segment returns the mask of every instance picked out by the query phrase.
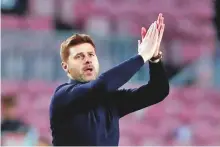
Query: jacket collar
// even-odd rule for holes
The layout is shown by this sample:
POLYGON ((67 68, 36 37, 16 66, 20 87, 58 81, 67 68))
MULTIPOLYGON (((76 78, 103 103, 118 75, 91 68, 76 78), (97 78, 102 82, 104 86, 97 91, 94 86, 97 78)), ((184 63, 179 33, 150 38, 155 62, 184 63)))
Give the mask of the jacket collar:
POLYGON ((78 84, 83 84, 88 82, 81 82, 76 80, 70 79, 69 79, 68 83, 71 84, 75 84, 73 85, 78 84))
POLYGON ((69 79, 68 83, 71 84, 77 84, 81 82, 71 79, 69 79))

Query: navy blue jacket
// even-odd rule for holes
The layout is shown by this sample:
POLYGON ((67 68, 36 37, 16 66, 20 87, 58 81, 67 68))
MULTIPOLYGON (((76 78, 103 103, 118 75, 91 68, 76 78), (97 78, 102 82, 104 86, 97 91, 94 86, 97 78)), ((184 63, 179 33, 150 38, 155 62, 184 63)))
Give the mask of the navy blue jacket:
POLYGON ((119 119, 128 114, 157 103, 163 100, 169 94, 169 84, 161 61, 157 63, 149 63, 150 73, 150 80, 147 84, 135 89, 118 89, 123 85, 144 65, 143 59, 140 55, 136 55, 128 60, 116 66, 98 77, 98 79, 87 83, 82 83, 71 79, 70 82, 63 84, 56 88, 54 95, 52 97, 50 108, 50 122, 53 139, 52 144, 56 146, 118 146, 119 140, 119 119))

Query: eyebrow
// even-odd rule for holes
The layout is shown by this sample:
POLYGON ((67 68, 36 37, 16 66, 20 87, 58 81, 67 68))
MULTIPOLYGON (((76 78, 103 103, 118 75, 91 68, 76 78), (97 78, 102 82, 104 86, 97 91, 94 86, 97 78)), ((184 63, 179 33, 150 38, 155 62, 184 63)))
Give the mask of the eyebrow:
MULTIPOLYGON (((80 52, 74 55, 75 56, 82 54, 84 53, 82 52, 80 52)), ((86 52, 89 53, 94 53, 94 51, 88 51, 90 52, 86 52)))
POLYGON ((90 53, 96 53, 93 51, 89 51, 91 52, 87 52, 90 53))
POLYGON ((84 53, 82 52, 76 54, 73 56, 76 56, 84 53))

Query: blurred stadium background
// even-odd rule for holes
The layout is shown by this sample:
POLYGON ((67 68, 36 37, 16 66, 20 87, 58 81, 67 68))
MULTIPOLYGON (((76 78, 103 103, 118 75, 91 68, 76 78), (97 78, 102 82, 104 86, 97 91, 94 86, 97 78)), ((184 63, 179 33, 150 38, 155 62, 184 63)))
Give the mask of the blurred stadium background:
MULTIPOLYGON (((144 26, 148 27, 157 17, 158 13, 162 12, 165 18, 166 28, 162 46, 164 54, 163 60, 166 67, 171 85, 171 91, 168 97, 161 103, 129 115, 121 120, 121 132, 120 145, 220 145, 220 45, 219 39, 220 33, 219 9, 219 1, 207 0, 1 0, 1 85, 1 145, 51 145, 51 138, 49 126, 49 108, 50 98, 54 89, 59 83, 66 82, 67 78, 60 65, 59 51, 61 42, 69 36, 77 32, 90 34, 95 41, 102 72, 110 68, 137 53, 137 41, 140 37, 140 28, 144 26)), ((135 87, 148 81, 148 69, 144 67, 123 87, 135 87)))

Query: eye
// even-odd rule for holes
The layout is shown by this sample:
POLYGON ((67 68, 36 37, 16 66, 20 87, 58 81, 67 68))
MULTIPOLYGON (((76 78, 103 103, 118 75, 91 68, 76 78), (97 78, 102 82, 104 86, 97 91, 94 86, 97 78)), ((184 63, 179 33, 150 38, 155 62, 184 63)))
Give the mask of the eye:
POLYGON ((83 56, 80 55, 77 55, 73 58, 78 59, 79 59, 83 56))
POLYGON ((94 56, 94 54, 92 53, 90 53, 89 56, 94 56))
POLYGON ((78 55, 74 58, 78 58, 77 59, 81 57, 82 56, 78 55))

